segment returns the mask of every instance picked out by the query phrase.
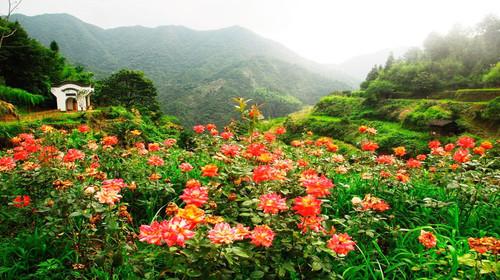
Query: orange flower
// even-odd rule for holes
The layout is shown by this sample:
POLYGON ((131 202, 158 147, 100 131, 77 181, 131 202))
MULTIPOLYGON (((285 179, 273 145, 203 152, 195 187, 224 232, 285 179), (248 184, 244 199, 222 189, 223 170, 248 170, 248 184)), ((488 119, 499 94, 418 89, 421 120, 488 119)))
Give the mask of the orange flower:
POLYGON ((201 209, 199 209, 196 205, 192 204, 189 204, 184 207, 184 209, 178 209, 176 217, 177 216, 183 218, 189 222, 194 226, 203 221, 205 216, 205 212, 201 209))
POLYGON ((396 179, 401 182, 404 183, 405 183, 409 182, 410 178, 406 173, 399 171, 398 171, 396 175, 396 179))
POLYGON ((218 176, 218 168, 217 166, 212 164, 209 164, 201 168, 202 174, 202 176, 209 177, 213 177, 218 176))
POLYGON ((397 156, 401 157, 405 155, 406 154, 406 150, 405 147, 401 146, 399 147, 393 148, 394 154, 397 156))
POLYGON ((468 238, 469 247, 473 250, 481 254, 483 254, 490 250, 495 255, 499 254, 500 250, 500 239, 497 239, 493 237, 483 237, 481 238, 468 238))
POLYGON ((313 196, 311 195, 307 195, 307 196, 295 198, 293 210, 295 210, 299 215, 304 216, 315 216, 321 213, 321 204, 322 202, 313 196))
POLYGON ((281 135, 285 133, 286 133, 286 128, 282 127, 278 127, 275 129, 275 133, 278 135, 281 135))
POLYGON ((365 133, 367 131, 368 127, 364 125, 363 125, 359 127, 358 130, 360 133, 365 133))
POLYGON ((160 149, 161 148, 159 143, 149 143, 148 145, 148 149, 150 152, 159 151, 160 149))
POLYGON ((420 236, 418 237, 418 241, 428 249, 435 247, 436 245, 437 240, 435 235, 433 233, 425 231, 426 230, 421 230, 420 236))
POLYGON ((480 147, 481 147, 486 150, 493 148, 493 144, 489 141, 485 141, 481 143, 480 147))
POLYGON ((477 147, 476 146, 473 150, 473 153, 479 155, 484 155, 486 150, 481 146, 477 147))
POLYGON ((333 234, 331 238, 327 243, 327 247, 335 252, 340 255, 346 255, 351 251, 355 250, 355 248, 356 242, 352 241, 352 239, 349 235, 345 233, 340 233, 342 234, 333 234))
MULTIPOLYGON (((370 210, 376 211, 379 212, 383 212, 389 209, 390 209, 390 207, 388 203, 381 199, 370 194, 366 194, 363 200, 358 203, 355 203, 355 206, 361 206, 361 210, 365 211, 370 210)), ((353 204, 355 200, 353 198, 353 204)))
POLYGON ((288 209, 288 207, 286 204, 286 199, 280 196, 279 194, 275 193, 271 193, 260 196, 260 202, 258 206, 264 213, 276 214, 281 211, 284 211, 288 209))
POLYGON ((201 183, 197 180, 195 179, 191 179, 186 182, 186 188, 201 187, 201 183))
POLYGON ((250 232, 251 243, 257 246, 271 247, 275 234, 274 233, 270 227, 266 225, 258 225, 250 232))
POLYGON ((102 143, 107 146, 112 146, 117 144, 118 142, 118 138, 115 136, 106 136, 102 139, 102 143))

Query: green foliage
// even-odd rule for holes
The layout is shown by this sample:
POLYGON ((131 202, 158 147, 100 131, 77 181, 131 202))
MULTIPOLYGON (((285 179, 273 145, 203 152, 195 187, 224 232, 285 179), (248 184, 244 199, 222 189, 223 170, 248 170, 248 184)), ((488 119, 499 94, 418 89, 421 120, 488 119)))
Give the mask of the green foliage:
POLYGON ((147 78, 142 71, 122 69, 122 70, 99 82, 94 98, 97 104, 104 106, 123 106, 130 110, 133 108, 137 109, 143 113, 150 114, 154 119, 158 119, 160 116, 159 106, 157 100, 157 92, 152 81, 147 78))
POLYGON ((32 94, 24 90, 0 85, 0 99, 11 103, 15 105, 35 105, 39 104, 45 100, 45 97, 41 95, 32 94))
POLYGON ((416 97, 426 97, 437 91, 444 90, 453 90, 461 88, 478 88, 486 86, 495 86, 500 76, 496 65, 500 56, 500 36, 499 32, 500 19, 493 17, 487 17, 478 27, 473 36, 466 29, 454 28, 444 36, 434 33, 430 34, 424 43, 424 50, 412 49, 402 58, 394 60, 391 56, 383 69, 374 67, 367 78, 362 84, 362 89, 368 89, 370 84, 377 80, 392 81, 395 91, 409 92, 416 97))
POLYGON ((315 114, 331 116, 339 117, 343 117, 348 116, 354 112, 359 111, 362 105, 363 99, 359 98, 354 98, 339 96, 330 95, 322 98, 315 106, 315 114))
POLYGON ((490 101, 487 105, 484 111, 480 112, 483 119, 492 121, 496 122, 500 121, 500 97, 496 97, 496 98, 490 101))
POLYGON ((483 81, 488 84, 494 86, 500 86, 500 62, 497 62, 483 77, 483 81))
POLYGON ((392 82, 385 80, 378 79, 371 82, 366 90, 366 94, 367 98, 365 100, 365 104, 372 106, 390 97, 394 94, 395 90, 395 86, 392 82))

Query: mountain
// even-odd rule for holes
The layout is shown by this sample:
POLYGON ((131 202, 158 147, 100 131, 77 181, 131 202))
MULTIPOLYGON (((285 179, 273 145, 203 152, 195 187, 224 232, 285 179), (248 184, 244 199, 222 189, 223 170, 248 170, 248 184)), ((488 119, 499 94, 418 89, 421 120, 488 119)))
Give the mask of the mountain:
POLYGON ((263 108, 273 116, 282 115, 298 108, 303 104, 313 104, 322 96, 333 90, 344 90, 356 86, 352 78, 338 70, 305 59, 278 43, 260 36, 242 27, 234 26, 217 30, 199 31, 180 26, 162 26, 154 28, 135 26, 104 29, 84 22, 68 14, 48 14, 29 17, 19 14, 12 16, 13 20, 18 20, 32 37, 48 46, 53 39, 57 42, 61 51, 71 62, 82 65, 95 73, 99 79, 122 68, 141 70, 153 80, 159 92, 159 100, 164 112, 177 115, 186 124, 211 121, 222 123, 230 119, 232 106, 227 106, 228 99, 239 96, 261 100, 265 104, 263 108), (198 114, 205 108, 210 108, 210 114, 202 117, 198 114))
POLYGON ((400 47, 398 48, 388 48, 371 53, 353 57, 337 65, 331 65, 331 68, 336 69, 341 69, 348 75, 356 79, 359 83, 364 80, 365 80, 366 76, 375 64, 384 65, 387 59, 392 52, 396 58, 401 56, 407 52, 411 47, 400 47))

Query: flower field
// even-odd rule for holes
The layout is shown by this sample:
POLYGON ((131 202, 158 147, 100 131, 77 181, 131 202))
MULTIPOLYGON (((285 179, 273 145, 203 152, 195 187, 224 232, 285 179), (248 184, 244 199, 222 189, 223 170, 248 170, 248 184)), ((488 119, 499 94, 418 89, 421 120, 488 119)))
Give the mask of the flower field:
POLYGON ((497 279, 500 275, 499 253, 500 249, 499 168, 497 144, 464 136, 453 142, 430 141, 427 154, 416 154, 402 146, 393 148, 393 154, 377 154, 378 145, 373 139, 377 127, 361 126, 357 132, 364 136, 355 152, 342 153, 336 140, 307 133, 287 144, 280 140, 286 132, 285 127, 276 127, 268 131, 258 131, 255 127, 259 111, 254 108, 241 113, 246 116, 244 134, 234 126, 219 128, 212 124, 196 125, 190 147, 181 148, 177 139, 168 138, 156 143, 143 142, 142 131, 131 130, 122 135, 111 135, 85 124, 69 130, 45 126, 10 139, 12 146, 0 151, 0 279, 187 279, 192 278, 223 279, 438 279, 497 279))

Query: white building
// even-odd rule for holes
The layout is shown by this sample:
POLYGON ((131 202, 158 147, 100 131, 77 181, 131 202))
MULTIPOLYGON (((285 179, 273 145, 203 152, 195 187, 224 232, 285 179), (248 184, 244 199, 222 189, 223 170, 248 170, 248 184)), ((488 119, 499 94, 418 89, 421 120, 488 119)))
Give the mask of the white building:
POLYGON ((90 108, 90 95, 94 92, 94 88, 87 86, 82 86, 72 83, 67 83, 57 87, 53 87, 51 90, 52 94, 56 97, 57 101, 57 108, 61 111, 84 111, 90 108))

